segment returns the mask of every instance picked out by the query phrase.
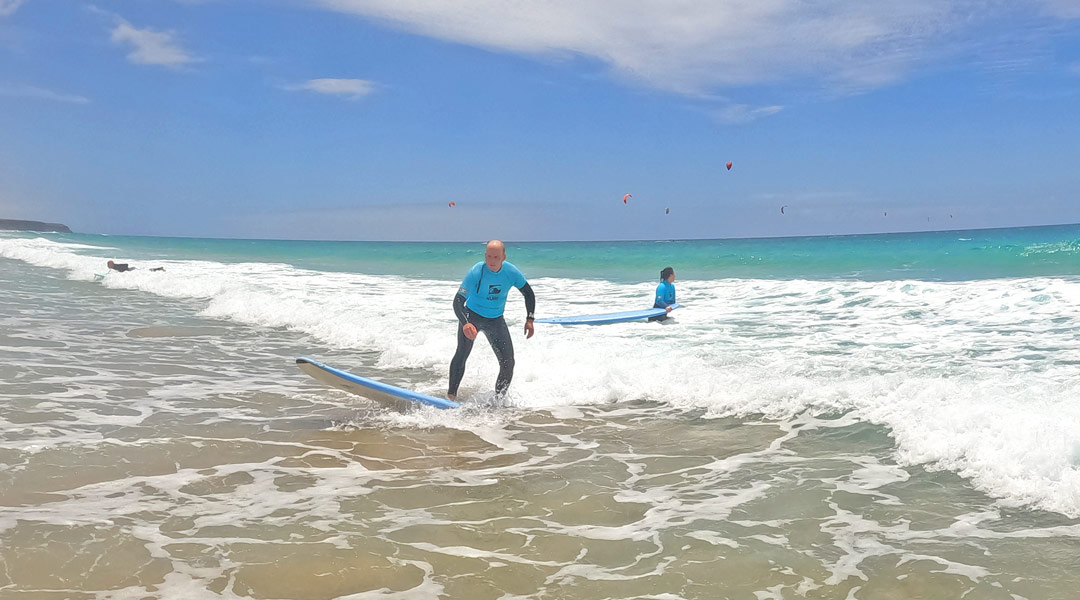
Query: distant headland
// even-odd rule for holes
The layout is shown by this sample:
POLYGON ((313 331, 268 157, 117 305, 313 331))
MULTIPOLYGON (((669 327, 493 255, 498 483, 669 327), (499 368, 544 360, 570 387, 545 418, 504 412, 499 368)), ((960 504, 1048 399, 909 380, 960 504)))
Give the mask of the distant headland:
POLYGON ((0 219, 0 230, 8 230, 31 231, 44 232, 73 233, 66 225, 55 223, 50 223, 22 220, 0 219))

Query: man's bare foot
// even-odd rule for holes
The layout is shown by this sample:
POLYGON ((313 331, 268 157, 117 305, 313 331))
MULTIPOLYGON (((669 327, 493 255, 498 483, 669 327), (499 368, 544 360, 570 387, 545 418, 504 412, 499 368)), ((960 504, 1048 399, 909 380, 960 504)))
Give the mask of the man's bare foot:
POLYGON ((452 401, 456 401, 457 397, 456 394, 449 394, 449 393, 445 395, 446 399, 452 401))

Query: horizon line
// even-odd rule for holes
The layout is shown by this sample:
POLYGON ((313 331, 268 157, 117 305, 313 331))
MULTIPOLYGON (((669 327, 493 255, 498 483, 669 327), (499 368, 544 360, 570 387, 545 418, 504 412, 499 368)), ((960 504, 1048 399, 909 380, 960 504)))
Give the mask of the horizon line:
MULTIPOLYGON (((653 238, 620 239, 538 240, 500 240, 505 242, 530 244, 553 243, 609 243, 656 242, 725 241, 798 239, 814 238, 876 236, 991 231, 1007 229, 1028 229, 1057 227, 1080 226, 1080 221, 1067 223, 1048 223, 1033 225, 968 228, 964 229, 943 229, 884 231, 857 233, 829 233, 821 234, 731 237, 653 238)), ((108 237, 128 237, 174 239, 194 239, 248 241, 263 241, 321 243, 376 243, 399 244, 463 244, 484 243, 495 238, 471 240, 403 240, 323 239, 272 237, 264 238, 169 235, 118 234, 73 231, 69 233, 23 230, 4 230, 22 233, 32 233, 62 235, 94 235, 108 237)), ((11 220, 29 220, 23 219, 7 219, 11 220)))

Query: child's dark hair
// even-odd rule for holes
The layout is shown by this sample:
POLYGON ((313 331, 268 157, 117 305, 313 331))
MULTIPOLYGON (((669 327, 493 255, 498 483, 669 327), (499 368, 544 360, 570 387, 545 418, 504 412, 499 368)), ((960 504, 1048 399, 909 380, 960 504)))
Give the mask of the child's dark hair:
POLYGON ((669 266, 663 269, 660 273, 660 279, 666 281, 666 279, 674 273, 673 267, 669 266))

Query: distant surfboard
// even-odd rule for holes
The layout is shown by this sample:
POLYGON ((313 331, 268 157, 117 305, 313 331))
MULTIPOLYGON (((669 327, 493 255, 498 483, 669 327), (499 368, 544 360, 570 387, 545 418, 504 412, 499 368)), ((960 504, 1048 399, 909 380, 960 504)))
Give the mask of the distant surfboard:
POLYGON ((412 404, 422 404, 441 409, 459 408, 460 404, 443 398, 438 398, 352 374, 305 357, 298 357, 296 363, 300 369, 321 383, 347 391, 381 403, 396 409, 404 408, 412 404))
MULTIPOLYGON (((667 314, 665 308, 651 308, 641 310, 599 314, 575 316, 546 318, 536 319, 535 323, 544 323, 566 325, 594 325, 616 323, 640 320, 667 314)), ((682 306, 677 303, 670 306, 673 310, 682 306)))

